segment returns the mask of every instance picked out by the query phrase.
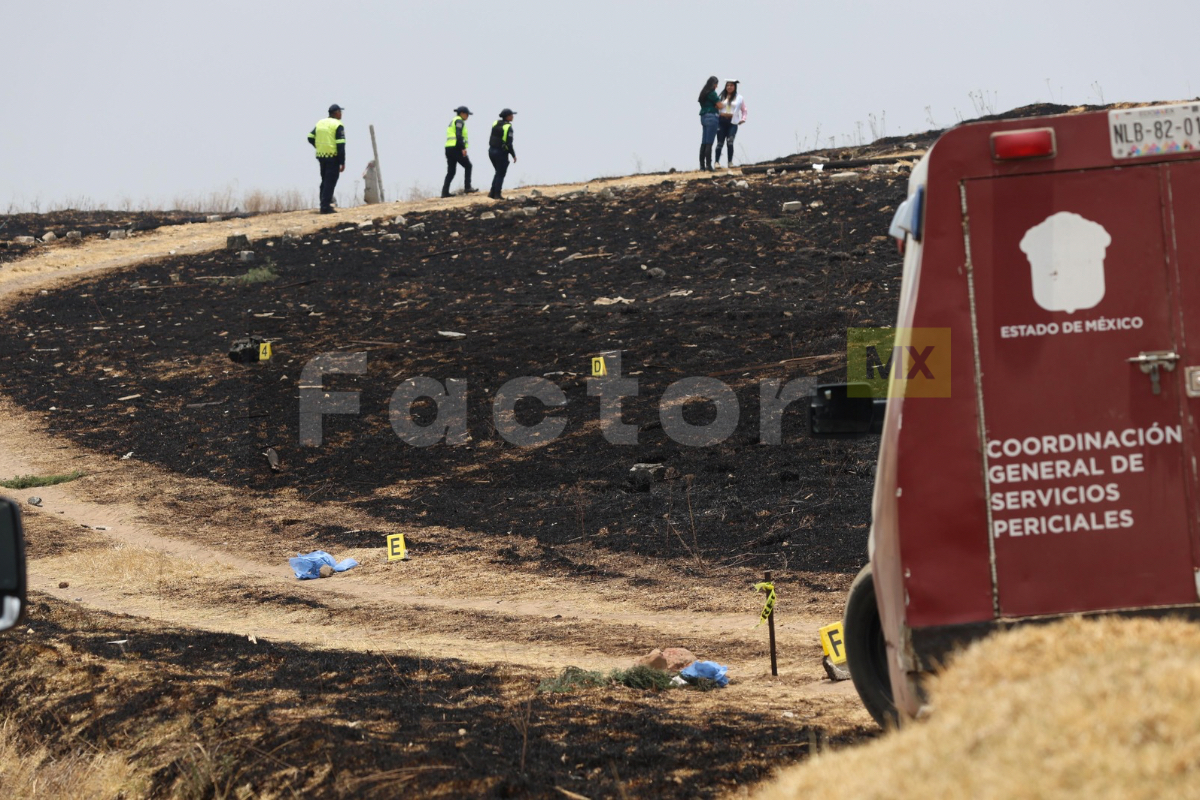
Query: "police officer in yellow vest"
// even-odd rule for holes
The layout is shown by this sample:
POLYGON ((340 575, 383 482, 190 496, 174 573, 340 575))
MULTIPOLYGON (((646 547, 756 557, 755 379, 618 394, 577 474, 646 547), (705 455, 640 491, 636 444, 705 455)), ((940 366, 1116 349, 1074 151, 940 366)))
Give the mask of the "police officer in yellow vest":
POLYGON ((466 119, 472 114, 466 106, 460 106, 454 110, 457 116, 450 122, 446 133, 445 152, 447 164, 447 171, 441 196, 450 198, 450 187, 456 173, 456 165, 462 165, 464 169, 464 193, 471 193, 475 191, 471 184, 472 165, 467 155, 468 141, 468 134, 466 126, 466 119))
POLYGON ((321 175, 320 196, 320 214, 334 213, 333 202, 334 191, 339 177, 345 166, 345 140, 344 127, 341 122, 343 108, 335 103, 328 108, 328 117, 319 121, 307 137, 315 149, 321 175))
POLYGON ((493 199, 502 199, 501 194, 503 183, 509 164, 508 158, 511 154, 513 162, 517 161, 513 144, 512 120, 516 112, 506 108, 500 112, 498 120, 493 123, 489 143, 489 157, 495 169, 495 174, 489 195, 493 199))

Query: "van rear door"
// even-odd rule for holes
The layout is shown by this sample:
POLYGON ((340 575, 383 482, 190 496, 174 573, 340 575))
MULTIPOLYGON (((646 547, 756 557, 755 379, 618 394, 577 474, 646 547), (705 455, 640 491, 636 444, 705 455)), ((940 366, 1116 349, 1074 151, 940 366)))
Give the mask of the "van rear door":
POLYGON ((1200 216, 1200 166, 1188 162, 974 179, 963 182, 964 207, 986 447, 984 464, 993 553, 993 577, 999 614, 1009 617, 1196 603, 1197 590, 1190 497, 1196 480, 1189 449, 1192 435, 1184 416, 1189 365, 1200 367, 1200 311, 1181 308, 1181 296, 1200 301, 1200 235, 1195 227, 1181 226, 1179 248, 1191 265, 1175 260, 1172 195, 1188 194, 1190 220, 1200 216), (1197 339, 1196 356, 1188 356, 1183 330, 1197 339))

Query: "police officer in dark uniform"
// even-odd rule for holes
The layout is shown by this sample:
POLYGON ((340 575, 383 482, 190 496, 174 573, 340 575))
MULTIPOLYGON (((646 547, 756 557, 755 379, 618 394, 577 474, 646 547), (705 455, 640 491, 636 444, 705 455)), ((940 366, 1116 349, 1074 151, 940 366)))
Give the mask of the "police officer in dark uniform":
POLYGON ((506 108, 499 113, 499 118, 492 126, 489 143, 489 157, 495 169, 495 174, 489 195, 493 199, 502 199, 501 192, 504 180, 509 164, 508 158, 511 154, 513 163, 517 161, 513 143, 512 119, 516 112, 506 108))
POLYGON ((321 175, 320 196, 320 213, 325 214, 334 213, 333 202, 334 191, 340 175, 345 166, 345 138, 344 127, 341 122, 343 108, 335 103, 328 108, 328 117, 319 121, 307 137, 315 149, 321 175))
POLYGON ((471 184, 472 165, 467 155, 468 141, 468 132, 466 126, 466 120, 472 114, 466 106, 460 106, 454 110, 457 116, 451 122, 447 129, 445 148, 447 164, 447 173, 444 183, 441 198, 450 197, 450 187, 456 173, 457 165, 463 165, 465 181, 464 193, 471 193, 475 191, 471 184))

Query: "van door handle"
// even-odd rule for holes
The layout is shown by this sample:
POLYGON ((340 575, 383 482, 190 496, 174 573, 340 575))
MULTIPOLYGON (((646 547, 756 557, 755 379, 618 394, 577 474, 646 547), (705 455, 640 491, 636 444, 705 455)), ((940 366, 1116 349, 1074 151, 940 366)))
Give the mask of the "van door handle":
POLYGON ((1174 351, 1167 350, 1165 351, 1141 351, 1138 356, 1127 358, 1128 363, 1137 363, 1142 372, 1150 375, 1153 394, 1157 395, 1161 394, 1160 375, 1160 368, 1169 371, 1173 371, 1176 363, 1181 357, 1174 351))

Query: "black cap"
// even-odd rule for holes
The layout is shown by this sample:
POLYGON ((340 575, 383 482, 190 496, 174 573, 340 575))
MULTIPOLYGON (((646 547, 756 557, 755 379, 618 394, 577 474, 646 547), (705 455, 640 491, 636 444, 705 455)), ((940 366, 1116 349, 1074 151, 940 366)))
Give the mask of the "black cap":
POLYGON ((499 116, 502 118, 512 115, 515 115, 517 112, 507 108, 505 108, 500 112, 499 116))
POLYGON ((344 110, 339 104, 334 104, 329 107, 328 112, 331 115, 336 112, 344 110))
POLYGON ((469 115, 473 113, 465 106, 460 106, 454 109, 455 113, 465 113, 469 115))

